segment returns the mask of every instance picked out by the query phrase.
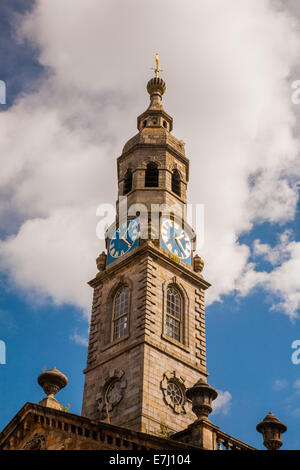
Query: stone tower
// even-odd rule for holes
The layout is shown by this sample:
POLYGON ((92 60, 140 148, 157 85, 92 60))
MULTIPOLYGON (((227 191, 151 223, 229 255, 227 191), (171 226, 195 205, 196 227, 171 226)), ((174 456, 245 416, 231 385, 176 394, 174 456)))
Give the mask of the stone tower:
POLYGON ((166 88, 165 82, 157 76, 148 81, 147 88, 150 98, 150 104, 147 110, 137 118, 138 133, 126 143, 117 161, 118 173, 118 196, 116 221, 106 234, 107 254, 103 252, 97 259, 98 274, 89 283, 94 291, 89 343, 82 411, 82 415, 92 419, 102 420, 131 429, 155 434, 164 429, 171 431, 180 431, 194 420, 190 401, 186 398, 185 390, 207 376, 206 365, 204 291, 211 285, 202 277, 203 262, 199 256, 194 256, 195 236, 185 219, 186 191, 189 175, 189 161, 185 154, 183 142, 172 136, 173 120, 163 109, 162 96, 166 88))

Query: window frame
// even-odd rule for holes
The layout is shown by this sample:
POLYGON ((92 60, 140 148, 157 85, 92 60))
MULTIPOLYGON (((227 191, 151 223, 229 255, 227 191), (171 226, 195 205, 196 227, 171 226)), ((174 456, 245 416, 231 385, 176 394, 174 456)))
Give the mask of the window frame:
POLYGON ((166 297, 167 303, 166 311, 165 326, 165 331, 167 336, 176 341, 183 343, 183 322, 184 318, 183 311, 183 301, 181 293, 176 286, 170 284, 167 288, 167 299, 166 297), (179 299, 179 318, 174 313, 176 308, 178 307, 176 301, 172 303, 169 297, 169 293, 171 290, 174 292, 171 294, 179 299), (179 338, 175 337, 170 334, 168 334, 168 330, 172 330, 173 334, 176 329, 176 325, 179 332, 179 338), (169 302, 173 304, 172 312, 169 311, 169 302), (168 322, 168 319, 171 319, 171 321, 168 322))
POLYGON ((171 280, 165 281, 162 286, 163 302, 163 308, 162 329, 161 338, 171 344, 187 352, 190 352, 190 340, 189 336, 190 324, 189 311, 190 301, 186 291, 182 284, 177 282, 177 278, 175 275, 171 280), (181 298, 182 325, 182 330, 181 341, 179 341, 166 334, 167 305, 167 291, 169 287, 174 287, 178 292, 181 298))
POLYGON ((130 290, 128 285, 123 285, 118 288, 114 294, 113 299, 112 319, 111 332, 111 342, 115 343, 120 341, 128 337, 129 335, 129 328, 130 306, 130 290), (117 318, 115 317, 116 313, 116 304, 117 298, 121 295, 123 290, 127 290, 127 311, 123 313, 119 314, 117 318), (120 320, 125 317, 127 317, 126 320, 126 329, 125 334, 121 335, 122 336, 115 337, 115 327, 116 323, 121 321, 120 320))

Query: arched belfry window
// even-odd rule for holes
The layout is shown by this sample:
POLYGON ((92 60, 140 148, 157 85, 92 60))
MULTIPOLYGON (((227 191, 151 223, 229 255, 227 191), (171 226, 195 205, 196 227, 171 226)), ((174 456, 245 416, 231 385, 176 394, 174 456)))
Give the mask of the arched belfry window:
POLYGON ((158 187, 158 177, 159 173, 157 164, 153 162, 149 162, 151 163, 148 163, 145 174, 145 187, 158 187))
POLYGON ((172 175, 172 192, 173 192, 179 196, 181 196, 180 181, 180 175, 177 169, 174 169, 172 175))
POLYGON ((182 297, 178 289, 172 285, 167 288, 167 298, 166 321, 166 326, 165 330, 167 335, 176 340, 182 342, 183 332, 183 304, 182 297))
POLYGON ((132 187, 132 170, 130 169, 128 169, 125 175, 124 184, 124 189, 123 194, 125 195, 131 191, 132 187))
POLYGON ((128 331, 129 307, 129 290, 126 286, 119 289, 116 294, 114 299, 113 324, 113 341, 123 337, 127 335, 128 331))

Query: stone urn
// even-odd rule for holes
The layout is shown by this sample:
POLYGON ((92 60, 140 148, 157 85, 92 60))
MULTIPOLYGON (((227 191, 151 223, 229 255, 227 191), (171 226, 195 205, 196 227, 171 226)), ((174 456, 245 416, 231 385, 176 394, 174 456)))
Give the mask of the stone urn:
POLYGON ((105 270, 107 257, 105 252, 103 251, 98 257, 96 260, 96 262, 97 268, 100 272, 105 270))
POLYGON ((269 450, 278 450, 282 445, 282 433, 286 432, 287 428, 285 424, 281 423, 275 415, 271 411, 256 427, 257 431, 263 435, 263 443, 265 447, 269 450))
POLYGON ((41 400, 40 404, 49 407, 58 409, 62 409, 61 405, 54 397, 59 391, 67 385, 68 381, 67 377, 54 367, 53 368, 40 374, 38 378, 38 383, 43 389, 47 397, 41 400))
POLYGON ((198 382, 195 383, 193 387, 187 389, 186 393, 186 397, 192 401, 192 410, 196 415, 198 420, 205 418, 207 419, 209 415, 212 411, 212 401, 216 399, 218 395, 217 391, 208 384, 204 378, 200 378, 198 382))
POLYGON ((195 255, 194 260, 193 258, 194 271, 197 272, 201 273, 203 270, 204 266, 204 262, 202 258, 199 255, 195 255))

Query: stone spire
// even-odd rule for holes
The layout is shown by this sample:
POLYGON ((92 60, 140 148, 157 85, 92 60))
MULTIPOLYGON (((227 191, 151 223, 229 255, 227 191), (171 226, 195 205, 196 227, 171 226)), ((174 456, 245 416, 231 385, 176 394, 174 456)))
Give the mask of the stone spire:
POLYGON ((147 90, 150 96, 150 102, 149 106, 146 111, 137 118, 137 127, 140 132, 145 128, 152 127, 159 127, 163 128, 167 131, 171 132, 173 128, 173 118, 165 112, 162 103, 162 97, 166 90, 166 85, 163 79, 157 75, 160 70, 155 69, 155 74, 156 76, 150 79, 147 84, 147 90))

